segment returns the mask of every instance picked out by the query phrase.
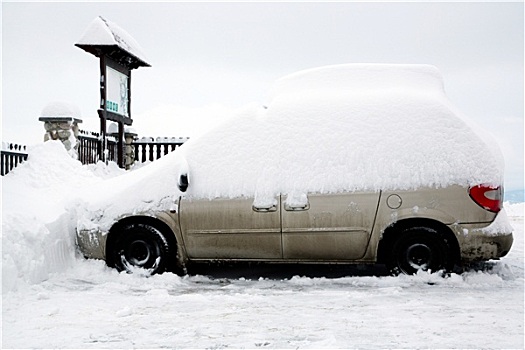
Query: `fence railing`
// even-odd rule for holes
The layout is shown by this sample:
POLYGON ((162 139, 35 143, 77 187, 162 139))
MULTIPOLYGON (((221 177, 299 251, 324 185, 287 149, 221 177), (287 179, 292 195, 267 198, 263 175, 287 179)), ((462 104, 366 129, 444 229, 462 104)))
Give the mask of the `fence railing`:
MULTIPOLYGON (((78 136, 78 140, 79 144, 78 151, 79 160, 84 164, 95 164, 99 159, 99 152, 102 147, 102 141, 99 133, 80 130, 80 134, 78 136)), ((117 161, 117 156, 118 152, 117 145, 117 141, 111 137, 106 137, 106 146, 105 148, 108 152, 106 156, 107 160, 112 161, 117 161)))
POLYGON ((28 154, 26 152, 26 146, 16 144, 8 143, 2 143, 1 156, 0 155, 1 161, 0 173, 2 177, 10 172, 10 171, 28 158, 28 154))
POLYGON ((138 140, 135 140, 132 144, 134 148, 135 160, 137 162, 143 163, 147 161, 153 161, 158 159, 164 156, 173 151, 178 147, 188 140, 187 138, 142 138, 138 140))
MULTIPOLYGON (((149 138, 144 137, 132 142, 132 146, 134 149, 134 158, 135 162, 143 163, 149 161, 154 161, 171 152, 188 140, 188 138, 169 138, 165 137, 149 138)), ((99 152, 102 145, 101 137, 99 133, 85 131, 81 130, 78 137, 79 141, 79 146, 78 150, 79 160, 84 164, 91 164, 96 163, 99 159, 99 152)), ((116 162, 118 151, 117 141, 111 137, 107 137, 107 143, 106 148, 108 151, 107 160, 116 162)))
MULTIPOLYGON (((143 163, 149 161, 154 161, 162 157, 175 150, 188 140, 188 138, 160 138, 143 138, 133 141, 134 155, 135 162, 143 163)), ((99 133, 91 132, 81 130, 78 136, 79 147, 78 148, 78 159, 83 164, 95 164, 99 159, 99 151, 102 147, 102 143, 99 133)), ((5 175, 29 157, 26 151, 26 146, 9 143, 2 143, 1 158, 1 176, 5 175)), ((106 157, 109 161, 117 161, 118 148, 116 139, 107 136, 105 149, 107 150, 106 157)))

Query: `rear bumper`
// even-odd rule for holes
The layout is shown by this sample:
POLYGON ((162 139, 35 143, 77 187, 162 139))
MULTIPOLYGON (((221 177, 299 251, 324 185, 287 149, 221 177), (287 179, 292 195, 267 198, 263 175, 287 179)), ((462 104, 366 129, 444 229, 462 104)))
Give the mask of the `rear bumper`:
POLYGON ((512 227, 508 221, 505 211, 501 210, 492 223, 483 227, 479 224, 466 224, 454 225, 458 238, 460 250, 461 260, 465 262, 485 260, 498 259, 506 255, 512 247, 513 241, 512 227))

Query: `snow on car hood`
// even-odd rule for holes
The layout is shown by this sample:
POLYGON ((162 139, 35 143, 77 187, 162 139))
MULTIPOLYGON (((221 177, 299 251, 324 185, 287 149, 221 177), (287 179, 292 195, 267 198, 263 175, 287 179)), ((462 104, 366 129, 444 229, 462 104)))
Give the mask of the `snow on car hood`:
POLYGON ((441 76, 435 67, 424 65, 355 65, 351 64, 318 68, 293 74, 277 81, 271 101, 266 108, 250 109, 198 139, 190 141, 181 148, 189 164, 192 181, 187 195, 206 198, 247 196, 270 197, 279 193, 366 191, 413 189, 421 187, 443 187, 455 184, 466 186, 482 183, 500 185, 503 177, 503 157, 490 137, 475 130, 446 97, 441 76))
POLYGON ((71 200, 70 209, 75 212, 77 220, 77 229, 82 230, 98 230, 107 231, 115 221, 122 217, 135 214, 152 215, 156 212, 172 209, 177 200, 182 193, 178 188, 178 180, 181 174, 187 172, 187 165, 180 152, 173 152, 152 163, 122 175, 82 188, 77 191, 76 197, 71 200))

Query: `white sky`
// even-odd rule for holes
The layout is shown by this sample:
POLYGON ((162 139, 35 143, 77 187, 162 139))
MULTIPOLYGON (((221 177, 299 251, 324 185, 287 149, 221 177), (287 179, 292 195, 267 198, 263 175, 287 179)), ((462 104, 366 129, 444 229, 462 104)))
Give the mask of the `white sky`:
POLYGON ((506 189, 523 189, 524 53, 524 3, 431 3, 427 2, 395 3, 340 2, 334 3, 177 3, 173 2, 155 3, 26 3, 2 2, 2 141, 32 144, 42 142, 44 130, 37 117, 47 104, 57 100, 76 104, 82 113, 85 127, 94 131, 98 128, 96 117, 99 95, 98 84, 99 72, 98 59, 74 46, 94 18, 101 15, 125 29, 140 43, 152 67, 132 71, 132 116, 139 135, 147 129, 151 136, 191 136, 198 133, 201 125, 209 126, 227 111, 254 102, 263 105, 274 80, 284 75, 303 69, 324 65, 346 63, 426 63, 436 65, 443 74, 448 96, 462 111, 496 136, 506 157, 506 189))

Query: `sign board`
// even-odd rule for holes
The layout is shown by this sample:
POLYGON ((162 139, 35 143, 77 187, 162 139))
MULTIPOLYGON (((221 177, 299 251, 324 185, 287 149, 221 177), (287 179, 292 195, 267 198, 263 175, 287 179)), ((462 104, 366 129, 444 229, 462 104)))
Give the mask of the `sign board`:
POLYGON ((129 102, 128 90, 129 84, 129 77, 106 65, 107 82, 106 89, 107 87, 106 98, 106 111, 114 113, 125 117, 129 117, 129 112, 128 108, 129 102))
POLYGON ((100 120, 101 142, 98 152, 101 160, 106 160, 106 124, 107 120, 118 122, 118 163, 120 167, 125 167, 124 152, 124 125, 132 125, 131 112, 131 70, 144 66, 150 66, 144 59, 142 51, 136 42, 130 35, 117 25, 101 17, 97 17, 90 25, 76 46, 95 56, 100 58, 100 100, 98 112, 100 120))

